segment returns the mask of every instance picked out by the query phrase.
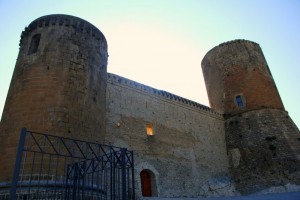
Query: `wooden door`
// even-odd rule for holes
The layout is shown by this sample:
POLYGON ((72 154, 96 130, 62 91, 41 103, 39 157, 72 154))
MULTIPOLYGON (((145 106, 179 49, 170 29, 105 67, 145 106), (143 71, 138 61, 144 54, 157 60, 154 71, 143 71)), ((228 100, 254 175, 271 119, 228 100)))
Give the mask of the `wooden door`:
POLYGON ((140 175, 141 179, 142 195, 145 197, 150 197, 152 196, 151 181, 151 177, 150 173, 145 170, 141 171, 140 175))

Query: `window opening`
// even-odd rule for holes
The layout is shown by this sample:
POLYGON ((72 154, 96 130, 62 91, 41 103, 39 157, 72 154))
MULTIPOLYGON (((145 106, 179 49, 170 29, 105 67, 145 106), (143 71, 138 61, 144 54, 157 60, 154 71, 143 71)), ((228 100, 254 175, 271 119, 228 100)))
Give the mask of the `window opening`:
POLYGON ((244 107, 244 103, 241 95, 237 95, 236 98, 236 102, 238 107, 240 108, 244 107))
POLYGON ((153 136, 154 135, 153 126, 152 124, 148 124, 146 127, 146 131, 148 136, 153 136))
POLYGON ((37 52, 41 36, 41 34, 37 34, 33 36, 31 40, 30 47, 28 53, 28 55, 32 54, 37 52))

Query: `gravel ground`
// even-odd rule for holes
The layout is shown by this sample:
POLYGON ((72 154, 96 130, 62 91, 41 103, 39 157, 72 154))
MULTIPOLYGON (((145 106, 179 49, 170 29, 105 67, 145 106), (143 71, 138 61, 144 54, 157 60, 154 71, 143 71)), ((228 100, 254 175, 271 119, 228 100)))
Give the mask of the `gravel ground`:
POLYGON ((300 192, 290 192, 288 193, 275 193, 262 195, 248 196, 242 196, 228 197, 210 198, 159 198, 155 197, 143 198, 145 200, 300 200, 300 192))

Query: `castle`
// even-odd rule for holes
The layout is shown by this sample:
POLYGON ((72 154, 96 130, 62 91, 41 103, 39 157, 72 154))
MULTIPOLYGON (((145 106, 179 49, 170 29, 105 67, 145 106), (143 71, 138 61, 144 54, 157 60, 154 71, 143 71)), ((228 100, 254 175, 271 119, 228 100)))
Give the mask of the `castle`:
POLYGON ((20 49, 0 125, 0 186, 11 182, 21 127, 25 127, 29 130, 60 136, 128 148, 134 152, 136 196, 183 197, 245 195, 270 190, 288 191, 292 188, 299 189, 300 181, 300 132, 284 108, 269 68, 259 44, 245 40, 236 40, 220 44, 208 52, 202 61, 202 68, 211 108, 165 91, 159 90, 111 73, 107 73, 108 47, 105 37, 98 29, 88 22, 77 17, 65 15, 47 15, 34 20, 21 34, 20 49))

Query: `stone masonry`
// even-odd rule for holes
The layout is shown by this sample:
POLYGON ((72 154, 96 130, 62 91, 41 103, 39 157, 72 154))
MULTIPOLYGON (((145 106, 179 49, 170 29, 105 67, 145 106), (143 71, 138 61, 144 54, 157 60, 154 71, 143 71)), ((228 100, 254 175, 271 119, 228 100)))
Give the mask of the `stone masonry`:
MULTIPOLYGON (((204 195, 203 187, 207 186, 209 180, 215 177, 228 175, 228 162, 226 152, 224 125, 224 120, 222 116, 207 107, 178 96, 146 86, 113 74, 108 74, 107 101, 107 133, 106 140, 112 144, 135 150, 135 162, 137 170, 149 169, 153 172, 156 178, 156 186, 158 190, 155 196, 167 196, 171 197, 178 196, 194 196, 204 195), (146 135, 146 128, 147 124, 152 124, 154 129, 154 135, 150 136, 146 135)), ((137 182, 137 188, 141 188, 139 180, 137 182)))
POLYGON ((300 188, 300 135, 299 130, 285 110, 268 65, 258 44, 244 40, 236 40, 224 43, 210 50, 201 62, 211 108, 165 91, 156 89, 114 74, 107 73, 107 61, 108 57, 106 40, 102 32, 85 20, 73 16, 63 15, 49 15, 34 20, 21 34, 20 49, 0 125, 0 185, 9 184, 12 177, 20 130, 23 126, 29 130, 127 148, 134 151, 135 159, 135 180, 136 194, 138 198, 143 197, 142 170, 150 176, 151 196, 162 197, 189 197, 228 196, 257 193, 265 191, 277 191, 273 188, 284 188, 288 185, 294 188, 300 188))
POLYGON ((81 139, 94 140, 100 142, 104 142, 105 122, 105 105, 106 75, 107 56, 108 58, 106 40, 101 32, 91 24, 78 18, 61 15, 50 15, 35 20, 22 33, 20 44, 20 49, 2 117, 0 128, 0 159, 1 163, 0 168, 0 181, 10 181, 14 164, 19 135, 21 128, 25 127, 30 130, 40 132, 45 132, 57 135, 81 139), (38 45, 36 52, 32 52, 33 45, 38 45), (36 36, 40 37, 39 41, 33 41, 36 36))
POLYGON ((226 121, 225 130, 227 150, 230 163, 230 168, 237 190, 244 194, 249 194, 274 186, 285 185, 289 183, 299 185, 300 177, 300 164, 299 160, 300 152, 300 139, 299 130, 291 119, 285 110, 278 92, 270 70, 259 45, 253 42, 242 40, 236 40, 219 45, 207 53, 202 62, 202 67, 211 107, 223 113, 226 121))
POLYGON ((271 73, 268 66, 261 49, 258 44, 249 41, 241 40, 237 40, 219 45, 208 52, 202 61, 202 67, 210 104, 212 108, 222 113, 231 115, 243 111, 252 109, 269 108, 284 109, 283 105, 271 73), (241 109, 236 106, 235 98, 238 94, 244 97, 244 101, 245 107, 241 109))

